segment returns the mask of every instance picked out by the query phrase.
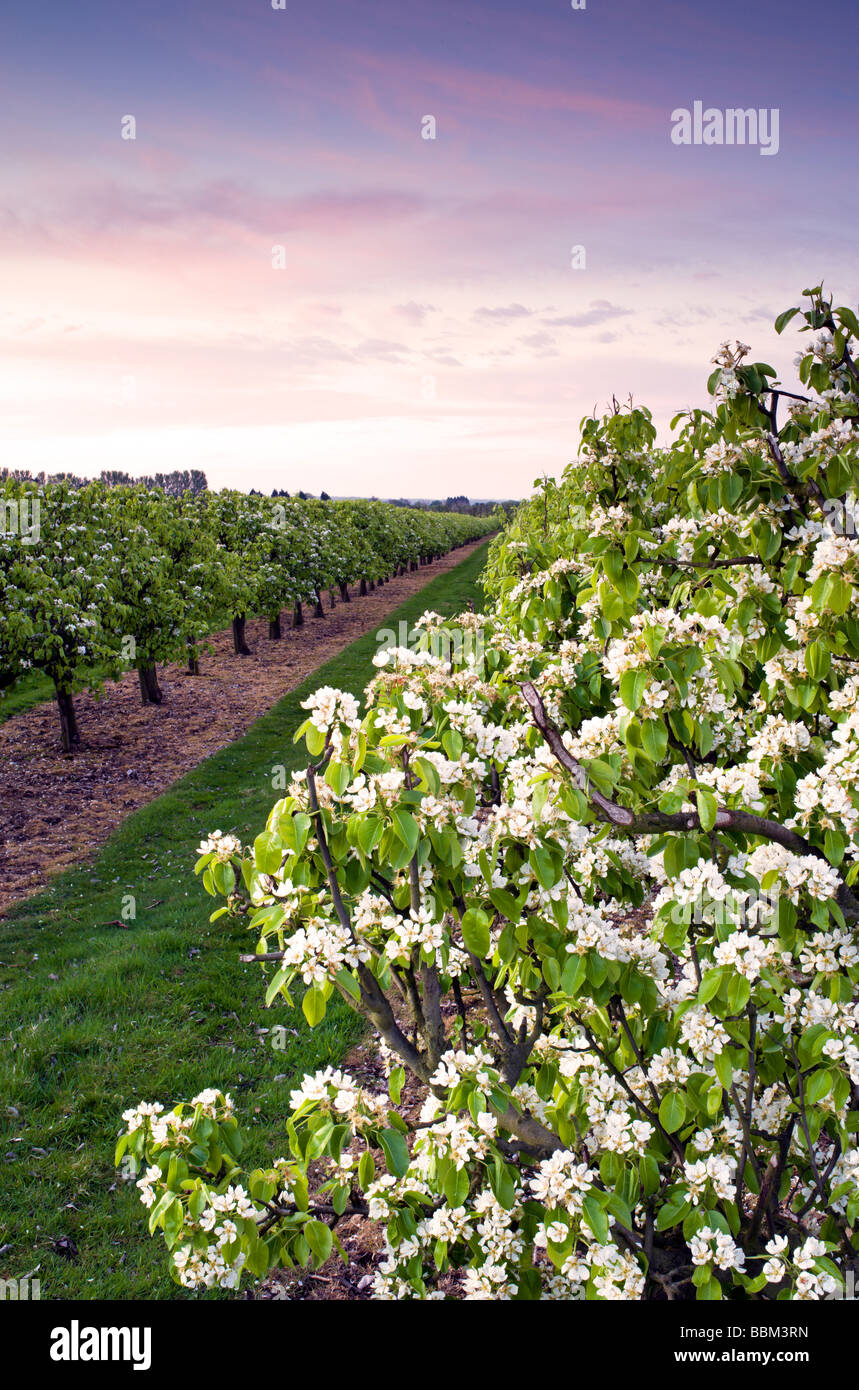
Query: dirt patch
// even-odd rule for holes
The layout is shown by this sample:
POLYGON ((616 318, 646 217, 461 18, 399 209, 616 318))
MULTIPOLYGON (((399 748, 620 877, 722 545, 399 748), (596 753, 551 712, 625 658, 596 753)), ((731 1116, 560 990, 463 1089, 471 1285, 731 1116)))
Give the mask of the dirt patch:
POLYGON ((142 707, 136 671, 107 686, 100 700, 84 692, 75 701, 82 743, 72 758, 60 751, 58 714, 54 703, 38 705, 0 725, 0 916, 12 903, 42 890, 50 874, 93 857, 119 823, 203 760, 243 735, 251 724, 319 667, 361 636, 383 625, 389 614, 442 573, 457 567, 484 541, 480 540, 455 550, 439 560, 394 579, 365 596, 340 602, 321 619, 307 612, 302 628, 286 628, 280 641, 269 641, 267 619, 248 620, 246 636, 253 653, 245 658, 234 655, 231 632, 222 632, 209 639, 215 651, 202 653, 200 675, 192 676, 176 663, 159 667, 158 678, 165 697, 163 705, 142 707))

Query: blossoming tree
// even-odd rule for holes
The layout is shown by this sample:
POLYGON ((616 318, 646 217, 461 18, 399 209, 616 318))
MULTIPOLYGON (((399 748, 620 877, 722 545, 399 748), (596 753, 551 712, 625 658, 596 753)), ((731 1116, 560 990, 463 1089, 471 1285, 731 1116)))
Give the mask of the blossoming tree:
POLYGON ((109 500, 99 484, 80 489, 63 480, 45 488, 7 478, 0 489, 0 501, 28 498, 39 510, 39 534, 23 545, 21 537, 4 529, 0 534, 0 604, 5 618, 0 629, 0 669, 9 681, 34 669, 43 671, 54 685, 64 752, 71 752, 80 740, 73 695, 82 684, 100 692, 107 677, 118 675, 122 667, 119 598, 122 584, 121 557, 111 537, 109 500))
POLYGON ((386 1248, 373 1285, 378 1298, 805 1299, 837 1295, 859 1247, 859 949, 854 881, 859 870, 859 546, 851 533, 849 493, 859 479, 857 319, 814 288, 805 309, 789 311, 811 335, 798 366, 805 393, 789 393, 743 344, 722 347, 710 383, 714 407, 676 418, 671 445, 658 449, 648 412, 630 408, 584 424, 581 460, 534 496, 495 545, 489 570, 490 612, 459 619, 483 634, 482 654, 436 652, 441 619, 425 614, 426 648, 385 653, 361 709, 349 694, 325 688, 305 703, 307 763, 250 847, 217 833, 202 845, 197 870, 222 912, 244 915, 267 979, 266 1002, 297 999, 313 1027, 337 994, 373 1025, 389 1075, 383 1096, 330 1067, 295 1086, 282 1158, 245 1175, 233 1102, 215 1089, 168 1110, 158 1102, 129 1109, 117 1152, 146 1167, 138 1186, 181 1285, 228 1287, 279 1264, 320 1264, 338 1247, 337 1222, 355 1212, 383 1225, 386 1248))

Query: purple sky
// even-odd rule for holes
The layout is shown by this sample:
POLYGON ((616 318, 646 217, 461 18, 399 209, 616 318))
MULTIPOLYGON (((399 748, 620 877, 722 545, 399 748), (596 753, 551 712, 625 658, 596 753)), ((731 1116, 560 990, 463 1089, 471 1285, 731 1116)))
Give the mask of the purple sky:
POLYGON ((859 34, 856 0, 691 3, 591 0, 578 12, 565 0, 435 3, 287 0, 283 11, 262 0, 61 4, 51 0, 0 18, 0 51, 5 57, 0 113, 5 169, 0 196, 2 463, 75 472, 203 467, 213 485, 387 495, 521 496, 541 472, 558 473, 576 452, 579 419, 617 394, 651 406, 661 427, 676 409, 704 402, 709 360, 724 338, 739 336, 790 377, 797 337, 775 338, 771 321, 807 285, 825 277, 840 301, 857 304, 855 102, 849 73, 859 34), (676 146, 670 139, 673 110, 703 106, 779 109, 779 153, 766 158, 756 146, 676 146), (585 246, 586 269, 571 269, 571 247, 585 246), (122 117, 135 117, 136 139, 121 138, 122 117), (436 140, 421 138, 424 116, 436 121, 436 140), (284 269, 273 268, 272 248, 283 247, 284 269))

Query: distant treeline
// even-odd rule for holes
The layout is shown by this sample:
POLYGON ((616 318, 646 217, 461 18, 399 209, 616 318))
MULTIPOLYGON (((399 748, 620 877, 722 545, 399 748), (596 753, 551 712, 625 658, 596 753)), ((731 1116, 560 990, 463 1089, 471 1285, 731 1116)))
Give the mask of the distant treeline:
POLYGON ((417 501, 405 499, 388 499, 393 505, 446 513, 455 512, 476 516, 491 516, 499 506, 509 516, 515 512, 519 505, 519 500, 500 501, 496 500, 470 501, 468 497, 461 495, 443 500, 417 501))
MULTIPOLYGON (((107 487, 144 485, 149 488, 158 488, 170 496, 197 495, 209 490, 205 472, 193 469, 135 477, 122 470, 102 470, 98 480, 107 487)), ((387 499, 392 505, 420 510, 449 513, 453 512, 480 517, 491 516, 499 506, 510 517, 519 505, 518 500, 496 501, 470 501, 468 497, 461 495, 443 500, 416 501, 407 499, 387 499)), ((6 479, 43 485, 49 482, 65 482, 74 487, 81 487, 92 481, 67 472, 50 474, 0 468, 0 481, 6 479)), ((311 500, 315 495, 302 490, 291 495, 286 489, 273 489, 269 495, 273 498, 311 500)), ((318 496, 321 501, 332 500, 327 492, 323 490, 318 496)), ((248 491, 250 496, 263 496, 260 490, 253 488, 248 491)))
MULTIPOLYGON (((382 499, 395 506, 441 513, 457 513, 482 517, 493 515, 500 506, 508 516, 512 515, 519 506, 519 500, 496 501, 494 500, 472 501, 464 495, 444 499, 418 500, 404 498, 396 499, 382 499)), ((273 490, 270 496, 287 498, 291 495, 284 490, 273 490)), ((305 501, 313 495, 302 491, 295 495, 305 501)), ((328 493, 324 491, 319 494, 321 501, 331 500, 328 493)), ((376 501, 381 500, 374 496, 367 500, 376 501)), ((251 488, 251 495, 256 491, 251 488)))

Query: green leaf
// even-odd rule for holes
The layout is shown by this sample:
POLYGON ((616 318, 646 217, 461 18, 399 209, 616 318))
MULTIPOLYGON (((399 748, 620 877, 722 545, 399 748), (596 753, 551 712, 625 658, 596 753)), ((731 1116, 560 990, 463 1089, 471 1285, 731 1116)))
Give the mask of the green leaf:
POLYGON ((357 832, 358 844, 364 855, 369 855, 382 836, 384 829, 382 821, 378 817, 366 816, 360 823, 357 832))
POLYGON ((588 1194, 583 1200, 582 1207, 585 1220, 600 1244, 607 1244, 609 1237, 609 1228, 608 1219, 604 1210, 595 1196, 588 1194))
POLYGON ((601 612, 608 622, 614 622, 623 614, 624 604, 621 596, 605 582, 601 581, 598 586, 598 599, 601 612))
POLYGON ((470 908, 463 915, 461 925, 463 940, 467 949, 481 959, 489 956, 490 946, 490 923, 488 915, 482 909, 470 908))
POLYGON ((359 1185, 362 1190, 366 1190, 374 1181, 376 1172, 375 1163, 372 1152, 368 1148, 361 1156, 358 1166, 358 1177, 359 1185))
POLYGON ((836 616, 842 616, 847 610, 850 605, 853 595, 853 591, 849 582, 839 575, 829 573, 824 590, 824 606, 836 616))
POLYGON ((298 856, 301 854, 307 842, 312 823, 311 817, 307 814, 303 812, 298 812, 292 818, 295 840, 295 852, 298 856))
POLYGON ((701 984, 698 991, 697 1000, 699 1004, 704 1004, 710 1001, 718 993, 723 977, 723 967, 718 967, 706 972, 702 977, 701 984))
POLYGON ((327 1008, 327 1002, 323 990, 317 986, 313 986, 306 991, 302 1001, 302 1009, 305 1017, 310 1027, 315 1027, 324 1019, 327 1008))
POLYGON ((493 1169, 489 1168, 489 1179, 492 1190, 500 1205, 506 1210, 511 1210, 514 1204, 516 1188, 515 1180, 516 1172, 503 1162, 500 1155, 496 1155, 493 1169))
POLYGON ((780 335, 789 322, 801 311, 797 308, 791 308, 779 314, 775 321, 775 330, 780 335))
POLYGON ((634 603, 640 591, 640 586, 637 574, 631 568, 625 568, 614 586, 626 604, 634 603))
POLYGON ((831 1091, 832 1077, 826 1069, 818 1069, 807 1078, 805 1084, 805 1095, 807 1103, 811 1105, 816 1105, 831 1091))
POLYGON ((662 761, 666 754, 668 742, 668 730, 662 722, 652 719, 645 719, 641 725, 641 738, 643 749, 651 761, 658 763, 662 761))
POLYGON ((341 986, 356 1002, 360 1001, 360 987, 349 968, 343 967, 337 972, 336 979, 341 986))
POLYGON ((256 866, 260 872, 271 875, 275 874, 280 870, 283 857, 283 845, 279 836, 270 832, 266 831, 256 837, 254 844, 254 854, 256 866))
POLYGON ((623 570, 623 558, 617 551, 609 550, 601 557, 603 569, 610 583, 615 587, 623 570))
POLYGON ((430 793, 435 796, 439 795, 441 784, 438 772, 435 766, 426 759, 422 758, 416 758, 413 763, 414 768, 430 793))
POLYGON ((660 1181, 659 1166, 656 1160, 652 1155, 646 1153, 639 1159, 639 1169, 643 1193, 645 1197, 650 1197, 658 1190, 660 1181))
POLYGON ((492 889, 489 894, 490 900, 497 911, 511 923, 515 923, 519 921, 521 913, 516 900, 510 893, 502 889, 492 889))
POLYGON ((809 643, 805 650, 804 659, 806 670, 813 680, 819 681, 825 678, 829 672, 831 664, 830 652, 825 640, 817 639, 809 643))
POLYGON ((628 709, 634 713, 640 706, 648 681, 648 672, 640 670, 627 670, 621 678, 619 687, 621 698, 628 709))
POLYGON ((570 954, 561 974, 561 990, 570 995, 575 995, 587 976, 587 961, 585 955, 579 954, 570 954))
POLYGON ((446 754, 451 761, 457 762, 462 755, 463 747, 463 740, 461 735, 455 730, 447 730, 442 737, 442 744, 446 754))
POLYGON ((257 1237, 251 1237, 246 1254, 245 1267, 250 1273, 259 1278, 263 1277, 267 1273, 269 1266, 269 1253, 265 1242, 257 1237))
POLYGON ((749 980, 743 976, 735 975, 729 980, 726 990, 726 1001, 731 1014, 739 1015, 744 1011, 750 998, 751 988, 749 980))
POLYGON ((324 750, 326 737, 324 733, 313 724, 309 724, 306 732, 305 739, 308 752, 312 758, 319 757, 324 750))
POLYGON ((470 1184, 469 1173, 465 1167, 458 1169, 452 1163, 444 1180, 443 1187, 444 1194, 448 1204, 452 1209, 463 1205, 467 1198, 470 1184))
POLYGON ((341 797, 351 783, 352 773, 350 765, 332 759, 326 771, 325 780, 337 797, 341 797))
POLYGON ((236 878, 232 863, 217 862, 212 866, 211 871, 214 886, 218 893, 224 896, 229 896, 235 888, 236 878))
POLYGON ((691 1205, 686 1192, 674 1194, 659 1211, 656 1222, 656 1229, 661 1232, 668 1229, 682 1221, 691 1210, 691 1205))
POLYGON ((652 659, 656 656, 661 649, 668 631, 664 626, 656 624, 651 624, 644 627, 642 634, 649 653, 652 659))
POLYGON ((385 1156, 386 1164, 390 1173, 401 1178, 406 1175, 409 1165, 409 1155, 407 1146, 402 1134, 391 1128, 380 1131, 379 1140, 385 1156))
POLYGON ((850 309, 846 307, 841 307, 836 310, 836 316, 844 328, 855 337, 859 338, 859 320, 854 312, 850 309))
POLYGON ((709 789, 697 788, 695 793, 699 820, 702 830, 708 832, 715 827, 718 805, 715 795, 709 789))
POLYGON ((266 1008, 270 1006, 273 1000, 280 992, 282 988, 288 981, 291 971, 290 967, 281 967, 276 972, 269 983, 266 990, 265 997, 266 1008))
POLYGON ((732 1084, 735 1055, 733 1048, 726 1047, 714 1058, 714 1069, 719 1080, 725 1090, 729 1091, 732 1084))
POLYGON ((542 887, 548 890, 555 886, 558 878, 558 871, 553 856, 544 848, 537 846, 530 851, 529 860, 542 887))
POLYGON ((418 826, 412 815, 407 811, 401 808, 395 808, 392 813, 395 832, 403 843, 408 849, 410 854, 413 855, 419 842, 420 834, 418 826))
POLYGON ((330 1256, 333 1244, 332 1232, 326 1224, 318 1220, 314 1219, 307 1222, 304 1227, 304 1236, 316 1260, 317 1266, 321 1266, 330 1256))
POLYGON ((683 1123, 686 1115, 686 1104, 684 1096, 680 1092, 670 1091, 663 1097, 659 1107, 659 1121, 665 1131, 670 1134, 675 1133, 683 1123))

